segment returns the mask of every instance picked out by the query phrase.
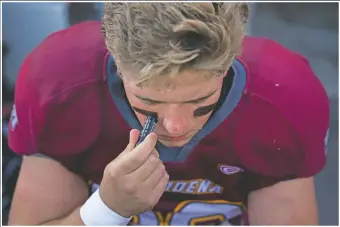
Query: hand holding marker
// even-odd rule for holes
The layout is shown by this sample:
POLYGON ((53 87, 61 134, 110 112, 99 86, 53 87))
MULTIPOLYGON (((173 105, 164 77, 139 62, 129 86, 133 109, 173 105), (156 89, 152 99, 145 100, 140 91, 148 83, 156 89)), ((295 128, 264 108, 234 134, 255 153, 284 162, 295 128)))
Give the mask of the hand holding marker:
POLYGON ((138 136, 138 130, 134 129, 130 131, 129 143, 124 151, 115 159, 108 164, 104 171, 104 174, 99 188, 82 207, 80 212, 83 223, 87 225, 112 225, 112 223, 116 225, 127 225, 132 216, 152 209, 157 204, 165 189, 169 179, 169 175, 167 173, 163 162, 159 159, 159 155, 155 148, 157 141, 157 135, 150 135, 153 131, 157 123, 157 116, 148 116, 145 124, 138 136), (98 218, 90 218, 94 215, 87 215, 93 212, 93 206, 104 214, 110 213, 109 217, 98 222, 98 218))

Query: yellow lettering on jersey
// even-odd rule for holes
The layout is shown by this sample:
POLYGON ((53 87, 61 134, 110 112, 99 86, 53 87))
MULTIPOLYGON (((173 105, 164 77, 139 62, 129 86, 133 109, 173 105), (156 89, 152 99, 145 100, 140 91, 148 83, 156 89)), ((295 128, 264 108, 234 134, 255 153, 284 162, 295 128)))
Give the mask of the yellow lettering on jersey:
POLYGON ((140 224, 139 223, 139 215, 136 215, 132 216, 132 217, 130 222, 134 223, 136 225, 140 224))
POLYGON ((145 212, 133 217, 130 224, 135 225, 159 225, 163 226, 176 225, 219 225, 221 224, 226 225, 230 225, 229 220, 241 216, 246 209, 242 202, 232 202, 224 200, 188 200, 179 203, 172 212, 162 213, 159 211, 149 211, 145 212))
POLYGON ((190 220, 189 225, 206 225, 208 223, 222 223, 226 221, 224 216, 222 215, 213 215, 215 216, 211 216, 196 218, 192 218, 194 219, 190 220))
POLYGON ((163 215, 160 213, 162 212, 156 211, 155 213, 158 219, 160 227, 161 226, 167 226, 169 225, 172 213, 167 213, 164 219, 163 215))

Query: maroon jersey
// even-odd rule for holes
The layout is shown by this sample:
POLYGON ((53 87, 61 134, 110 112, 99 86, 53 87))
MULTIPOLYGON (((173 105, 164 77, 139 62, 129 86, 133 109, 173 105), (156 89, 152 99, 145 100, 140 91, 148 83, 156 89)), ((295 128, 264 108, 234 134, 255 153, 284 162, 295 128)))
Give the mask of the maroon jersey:
MULTIPOLYGON (((185 146, 178 148, 170 148, 158 143, 157 148, 170 176, 170 180, 160 201, 153 210, 133 217, 132 224, 158 225, 218 224, 225 223, 240 224, 239 218, 244 212, 247 205, 247 197, 250 192, 284 180, 312 176, 319 172, 325 164, 325 141, 329 120, 329 109, 327 95, 305 58, 268 39, 245 37, 242 54, 233 62, 232 67, 234 74, 232 84, 227 97, 198 134, 185 146)), ((113 58, 105 48, 99 22, 86 22, 52 34, 27 57, 21 68, 16 85, 15 100, 10 127, 9 143, 11 148, 16 152, 23 155, 42 154, 57 160, 72 171, 99 185, 105 166, 119 154, 127 146, 130 128, 142 129, 125 97, 122 82, 117 74, 113 58)))

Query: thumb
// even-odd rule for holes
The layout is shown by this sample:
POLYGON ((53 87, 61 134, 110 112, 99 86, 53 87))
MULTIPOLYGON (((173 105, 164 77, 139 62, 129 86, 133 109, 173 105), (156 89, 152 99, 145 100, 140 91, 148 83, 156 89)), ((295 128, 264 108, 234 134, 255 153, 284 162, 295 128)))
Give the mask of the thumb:
POLYGON ((129 139, 129 143, 126 148, 125 151, 128 152, 134 149, 137 142, 140 134, 139 130, 135 129, 132 129, 130 132, 129 139))

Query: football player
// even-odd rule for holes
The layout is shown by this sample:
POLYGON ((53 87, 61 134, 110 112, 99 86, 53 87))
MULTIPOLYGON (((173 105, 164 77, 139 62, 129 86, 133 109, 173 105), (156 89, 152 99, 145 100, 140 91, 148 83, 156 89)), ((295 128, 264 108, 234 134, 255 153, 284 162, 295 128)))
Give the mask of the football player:
POLYGON ((313 178, 324 167, 326 158, 325 143, 329 121, 328 99, 324 89, 305 58, 268 39, 244 36, 249 9, 245 3, 118 3, 106 2, 102 22, 85 22, 52 34, 28 55, 21 67, 16 86, 15 103, 10 124, 9 145, 15 152, 25 156, 14 195, 9 223, 16 225, 235 225, 243 224, 262 225, 317 225, 318 219, 313 178), (150 115, 158 118, 154 133, 149 134, 142 143, 136 145, 141 129, 150 115))

